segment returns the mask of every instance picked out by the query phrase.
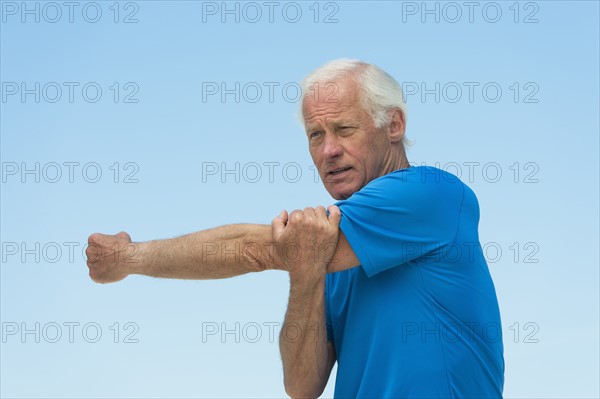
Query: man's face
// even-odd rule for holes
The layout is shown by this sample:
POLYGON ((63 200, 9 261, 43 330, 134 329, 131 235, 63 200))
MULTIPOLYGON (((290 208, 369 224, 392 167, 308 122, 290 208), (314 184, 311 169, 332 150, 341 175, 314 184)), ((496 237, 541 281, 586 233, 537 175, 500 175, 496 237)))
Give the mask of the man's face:
POLYGON ((372 180, 385 174, 386 163, 389 163, 391 143, 385 128, 377 129, 370 115, 364 110, 359 101, 359 86, 348 77, 332 83, 322 85, 306 94, 303 104, 303 113, 310 153, 314 163, 316 164, 325 187, 332 197, 339 200, 348 198, 372 180))

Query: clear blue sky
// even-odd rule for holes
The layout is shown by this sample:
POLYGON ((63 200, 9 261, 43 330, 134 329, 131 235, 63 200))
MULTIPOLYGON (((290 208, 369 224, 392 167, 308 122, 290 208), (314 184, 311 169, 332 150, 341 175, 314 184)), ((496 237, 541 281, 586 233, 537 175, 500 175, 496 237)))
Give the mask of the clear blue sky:
MULTIPOLYGON (((115 285, 98 285, 89 280, 81 249, 90 233, 128 231, 136 241, 165 238, 219 225, 240 222, 267 223, 282 210, 334 203, 315 178, 302 130, 296 118, 297 83, 312 69, 333 58, 358 58, 380 65, 405 86, 408 104, 407 136, 417 142, 407 153, 410 163, 436 165, 458 175, 478 194, 481 210, 480 233, 500 301, 506 360, 505 397, 599 397, 598 155, 599 111, 599 9, 597 1, 477 2, 471 9, 462 2, 282 2, 266 3, 168 1, 44 3, 0 2, 2 210, 1 316, 2 326, 0 395, 7 397, 285 397, 277 338, 286 307, 289 284, 287 274, 275 271, 220 281, 169 281, 133 276, 115 285)), ((323 396, 332 397, 336 369, 323 396)))

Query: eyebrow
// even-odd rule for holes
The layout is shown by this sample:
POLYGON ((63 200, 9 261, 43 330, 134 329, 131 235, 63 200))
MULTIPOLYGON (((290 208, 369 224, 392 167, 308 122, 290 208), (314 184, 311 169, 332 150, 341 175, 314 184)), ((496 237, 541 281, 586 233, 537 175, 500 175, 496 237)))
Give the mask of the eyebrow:
POLYGON ((311 131, 319 129, 322 126, 318 123, 309 123, 305 124, 305 130, 307 131, 311 131))
POLYGON ((358 120, 349 118, 345 118, 339 120, 332 123, 334 127, 339 127, 344 126, 355 127, 359 125, 360 124, 358 120))
MULTIPOLYGON (((341 126, 345 126, 356 127, 360 125, 360 118, 353 114, 339 115, 331 118, 328 124, 336 128, 341 126)), ((307 134, 310 132, 322 130, 320 123, 313 123, 309 122, 305 124, 305 133, 307 134)))

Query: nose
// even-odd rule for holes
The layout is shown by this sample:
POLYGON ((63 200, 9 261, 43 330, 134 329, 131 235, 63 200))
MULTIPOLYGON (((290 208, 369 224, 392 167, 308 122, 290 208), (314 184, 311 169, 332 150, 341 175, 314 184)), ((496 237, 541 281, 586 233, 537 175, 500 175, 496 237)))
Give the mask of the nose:
POLYGON ((342 155, 343 151, 339 138, 335 133, 329 133, 328 131, 325 135, 322 153, 325 160, 329 160, 336 157, 342 155))

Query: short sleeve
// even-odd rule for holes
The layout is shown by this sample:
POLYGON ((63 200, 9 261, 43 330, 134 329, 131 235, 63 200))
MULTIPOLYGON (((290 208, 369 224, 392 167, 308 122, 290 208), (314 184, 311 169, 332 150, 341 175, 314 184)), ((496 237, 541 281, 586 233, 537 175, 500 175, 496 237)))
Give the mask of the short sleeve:
POLYGON ((435 168, 427 167, 413 167, 409 169, 399 170, 373 180, 349 198, 336 203, 342 214, 340 228, 360 261, 368 277, 418 258, 434 250, 452 242, 455 236, 464 189, 464 184, 454 176, 435 168), (439 173, 444 173, 445 178, 440 178, 439 173))

